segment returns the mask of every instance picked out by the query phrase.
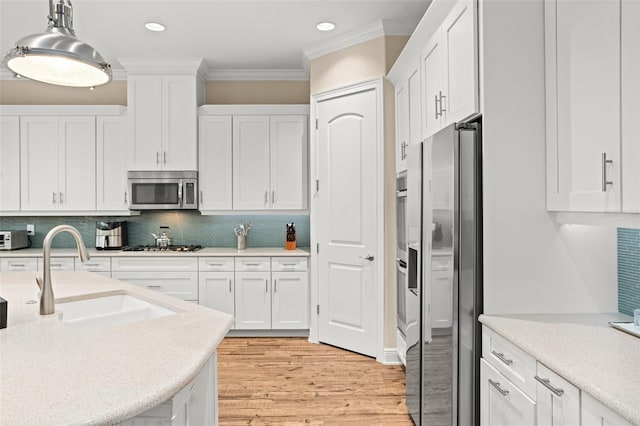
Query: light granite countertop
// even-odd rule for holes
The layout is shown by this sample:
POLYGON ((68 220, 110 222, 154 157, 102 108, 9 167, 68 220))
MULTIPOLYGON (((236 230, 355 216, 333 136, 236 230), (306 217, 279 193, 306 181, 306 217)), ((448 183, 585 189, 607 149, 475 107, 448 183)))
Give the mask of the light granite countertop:
POLYGON ((8 300, 8 328, 0 330, 0 425, 115 424, 144 412, 170 398, 190 382, 212 356, 233 323, 230 315, 89 272, 52 272, 52 281, 56 302, 72 301, 106 293, 127 293, 173 310, 176 314, 122 325, 86 330, 70 327, 59 321, 58 314, 42 317, 38 313, 38 304, 26 304, 30 300, 37 300, 38 289, 34 272, 0 272, 0 296, 8 300))
MULTIPOLYGON (((268 247, 254 248, 249 248, 242 250, 238 250, 235 248, 223 248, 206 247, 193 252, 163 251, 134 251, 112 250, 100 250, 89 248, 89 254, 93 257, 113 257, 136 256, 180 256, 199 257, 212 256, 245 257, 267 257, 271 256, 296 257, 309 257, 310 253, 308 248, 299 248, 295 250, 287 250, 283 248, 268 247)), ((29 248, 7 251, 0 251, 0 258, 21 257, 43 257, 43 248, 29 248)), ((51 250, 52 256, 65 257, 72 257, 77 256, 77 250, 73 248, 55 248, 51 250)))
POLYGON ((640 426, 640 339, 609 326, 608 321, 631 321, 633 317, 615 313, 613 314, 562 314, 492 315, 480 315, 480 322, 516 345, 570 382, 634 424, 640 426))

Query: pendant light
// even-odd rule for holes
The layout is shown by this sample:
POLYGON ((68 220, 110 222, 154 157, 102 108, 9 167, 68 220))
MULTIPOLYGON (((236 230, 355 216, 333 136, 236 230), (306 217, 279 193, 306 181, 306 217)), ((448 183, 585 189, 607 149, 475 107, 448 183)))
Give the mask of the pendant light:
POLYGON ((15 47, 8 51, 3 58, 3 63, 17 75, 50 84, 75 87, 92 87, 106 84, 112 80, 111 66, 107 63, 101 54, 88 44, 77 39, 73 27, 73 16, 71 0, 60 0, 54 4, 54 0, 49 0, 49 7, 50 11, 48 27, 43 33, 33 34, 22 38, 16 42, 15 47))

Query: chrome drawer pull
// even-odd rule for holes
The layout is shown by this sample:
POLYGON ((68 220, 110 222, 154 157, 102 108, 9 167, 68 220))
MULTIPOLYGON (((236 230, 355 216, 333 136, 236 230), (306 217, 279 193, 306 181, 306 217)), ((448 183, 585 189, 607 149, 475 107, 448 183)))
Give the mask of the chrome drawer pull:
POLYGON ((233 292, 232 291, 232 280, 230 279, 228 280, 229 288, 229 293, 233 292))
POLYGON ((511 365, 513 362, 513 360, 506 359, 504 355, 504 353, 497 353, 496 351, 492 351, 492 354, 505 364, 507 365, 511 365))
POLYGON ((148 285, 145 287, 152 289, 158 289, 162 287, 159 285, 148 285))
POLYGON ((509 391, 505 389, 501 388, 500 384, 501 383, 497 382, 492 381, 494 380, 488 379, 489 384, 490 384, 503 396, 507 396, 509 393, 509 391))
POLYGON ((534 377, 536 381, 537 381, 543 385, 558 397, 561 397, 564 392, 564 390, 560 388, 557 388, 551 385, 549 379, 541 378, 540 376, 536 375, 534 377))

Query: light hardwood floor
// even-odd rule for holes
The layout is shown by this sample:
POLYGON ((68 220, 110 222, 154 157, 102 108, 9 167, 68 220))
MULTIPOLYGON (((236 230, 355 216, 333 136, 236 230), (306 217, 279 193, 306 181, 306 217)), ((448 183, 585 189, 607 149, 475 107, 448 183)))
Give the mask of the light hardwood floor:
POLYGON ((302 424, 319 425, 338 424, 361 425, 412 425, 405 402, 405 377, 401 366, 384 366, 373 359, 326 345, 309 343, 306 338, 250 338, 226 337, 218 349, 219 413, 219 425, 291 425, 302 424))

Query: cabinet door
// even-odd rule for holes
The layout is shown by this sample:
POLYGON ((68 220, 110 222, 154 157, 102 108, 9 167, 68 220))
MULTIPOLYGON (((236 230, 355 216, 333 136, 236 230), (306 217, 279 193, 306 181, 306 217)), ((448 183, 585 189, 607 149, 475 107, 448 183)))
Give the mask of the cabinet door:
POLYGON ((580 424, 580 390, 538 362, 536 380, 537 426, 572 426, 580 424))
POLYGON ((581 392, 581 426, 632 426, 632 423, 622 418, 622 417, 605 406, 597 400, 584 392, 581 392))
POLYGON ((536 425, 535 406, 535 402, 530 399, 500 373, 492 367, 482 358, 480 364, 481 369, 480 396, 481 426, 499 426, 532 425, 536 425))
POLYGON ((442 102, 442 108, 446 117, 445 125, 463 120, 479 110, 478 102, 477 25, 476 1, 463 0, 458 2, 442 24, 442 42, 444 46, 445 59, 442 64, 446 77, 446 97, 442 102))
POLYGON ((409 116, 408 93, 406 82, 403 82, 395 86, 396 114, 396 173, 399 173, 407 169, 407 156, 409 129, 409 116))
POLYGON ((409 74, 407 79, 408 99, 409 134, 408 136, 410 145, 415 145, 421 142, 423 138, 422 135, 423 128, 422 117, 422 90, 421 81, 420 62, 416 60, 412 69, 409 74))
POLYGON ((200 116, 199 121, 199 164, 200 210, 232 210, 232 205, 233 178, 232 171, 232 116, 200 116))
POLYGON ((440 130, 444 121, 442 109, 442 96, 446 96, 444 84, 443 46, 441 32, 437 31, 432 37, 426 45, 421 56, 421 71, 422 75, 421 86, 423 95, 422 98, 422 123, 423 127, 422 136, 425 138, 440 130))
POLYGON ((635 126, 640 115, 640 70, 640 24, 640 1, 623 1, 621 6, 622 32, 621 45, 622 63, 621 75, 622 99, 622 151, 624 155, 622 159, 622 180, 623 184, 622 205, 624 212, 640 212, 640 167, 636 166, 640 163, 640 143, 638 143, 635 126))
POLYGON ((129 129, 129 170, 161 170, 162 112, 162 77, 158 75, 138 75, 128 77, 127 85, 128 113, 131 123, 129 129))
POLYGON ((28 116, 20 118, 20 126, 21 202, 21 210, 26 211, 38 211, 57 210, 59 205, 58 182, 59 173, 58 132, 58 116, 28 116))
POLYGON ((308 272, 272 272, 272 293, 273 297, 272 310, 272 329, 308 329, 309 306, 308 291, 308 272))
POLYGON ((307 131, 307 116, 271 116, 270 121, 270 154, 270 208, 275 209, 291 210, 307 208, 307 148, 308 144, 307 131))
POLYGON ((20 125, 19 116, 0 116, 0 211, 20 211, 20 125))
POLYGON ((547 97, 549 114, 547 118, 548 188, 548 207, 553 210, 588 211, 620 211, 620 175, 620 0, 555 1, 548 0, 545 9, 545 33, 547 97))
POLYGON ((173 76, 162 76, 162 140, 161 161, 163 170, 197 170, 197 115, 196 76, 173 75, 173 76))
POLYGON ((271 296, 270 273, 266 272, 236 272, 235 275, 235 329, 271 329, 271 296))
POLYGON ((96 206, 96 145, 95 116, 79 116, 77 117, 59 117, 59 125, 58 150, 60 170, 59 185, 59 209, 68 211, 87 210, 95 210, 96 206))
POLYGON ((96 125, 97 129, 96 140, 96 180, 97 192, 96 207, 98 211, 128 211, 127 176, 127 118, 118 116, 107 116, 105 117, 97 117, 96 125))
POLYGON ((237 210, 266 210, 269 205, 269 181, 270 177, 269 164, 269 116, 235 116, 233 120, 233 208, 237 210))
MULTIPOLYGON (((51 271, 75 271, 75 263, 73 257, 51 257, 50 262, 50 267, 51 271)), ((37 258, 37 267, 38 271, 44 271, 44 263, 43 258, 37 258)))
POLYGON ((0 258, 0 270, 4 272, 21 271, 36 271, 38 268, 38 259, 35 257, 18 258, 14 257, 8 258, 0 258))
POLYGON ((199 272, 198 290, 199 304, 223 312, 227 313, 233 316, 235 314, 234 289, 234 272, 199 272))

